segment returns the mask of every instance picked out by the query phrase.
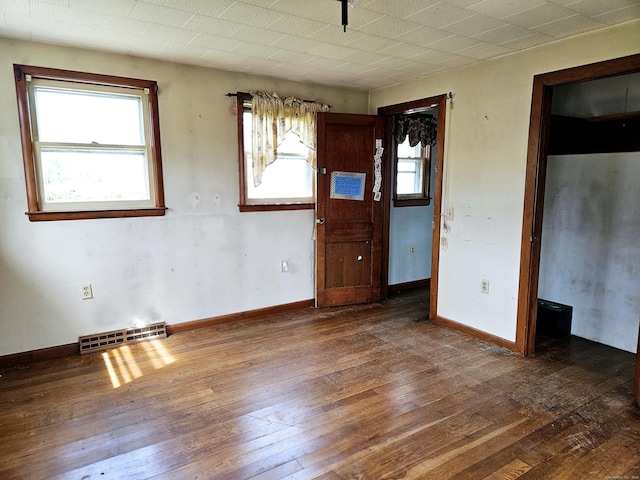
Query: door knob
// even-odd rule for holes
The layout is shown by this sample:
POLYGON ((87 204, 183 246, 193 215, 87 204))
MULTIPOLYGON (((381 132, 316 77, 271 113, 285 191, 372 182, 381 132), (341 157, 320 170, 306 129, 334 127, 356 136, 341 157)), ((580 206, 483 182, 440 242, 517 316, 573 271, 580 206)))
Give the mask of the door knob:
POLYGON ((321 225, 325 223, 325 218, 323 217, 316 219, 316 223, 321 225))

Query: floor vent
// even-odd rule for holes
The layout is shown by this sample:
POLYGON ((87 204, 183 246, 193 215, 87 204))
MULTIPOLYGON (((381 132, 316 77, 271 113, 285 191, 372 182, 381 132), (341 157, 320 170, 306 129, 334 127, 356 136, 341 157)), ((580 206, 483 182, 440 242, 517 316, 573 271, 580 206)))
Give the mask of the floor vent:
POLYGON ((155 338, 166 338, 166 325, 163 321, 159 323, 152 324, 145 326, 126 329, 79 337, 79 346, 81 354, 99 351, 129 343, 134 343, 143 340, 155 338))

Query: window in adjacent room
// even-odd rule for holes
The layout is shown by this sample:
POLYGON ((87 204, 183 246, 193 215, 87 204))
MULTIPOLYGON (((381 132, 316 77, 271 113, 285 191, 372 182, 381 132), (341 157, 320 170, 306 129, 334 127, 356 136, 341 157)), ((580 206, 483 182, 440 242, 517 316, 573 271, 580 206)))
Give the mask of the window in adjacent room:
POLYGON ((277 126, 263 135, 269 135, 268 145, 255 145, 254 131, 257 127, 254 121, 252 105, 254 95, 246 93, 237 93, 240 187, 240 211, 252 211, 313 209, 315 205, 315 112, 308 109, 323 111, 327 106, 291 99, 282 99, 273 95, 273 102, 283 102, 276 110, 283 118, 268 119, 268 123, 277 126), (273 157, 266 167, 260 167, 259 162, 254 162, 253 149, 264 150, 271 147, 274 153, 273 157), (302 106, 302 114, 291 114, 291 110, 302 106), (254 168, 261 168, 258 173, 254 168), (302 121, 308 122, 302 126, 302 121))
POLYGON ((409 206, 430 205, 430 197, 431 147, 436 144, 437 130, 437 120, 433 115, 426 113, 416 113, 412 114, 398 114, 393 117, 393 131, 395 160, 394 165, 395 170, 394 201, 394 206, 409 206))
POLYGON ((397 145, 397 163, 396 186, 396 200, 425 199, 429 199, 430 146, 423 147, 420 143, 414 147, 410 146, 408 137, 403 143, 397 145))
POLYGON ((31 221, 111 217, 150 216, 163 215, 165 211, 162 176, 158 111, 157 82, 29 66, 15 65, 15 75, 27 189, 28 214, 31 221))

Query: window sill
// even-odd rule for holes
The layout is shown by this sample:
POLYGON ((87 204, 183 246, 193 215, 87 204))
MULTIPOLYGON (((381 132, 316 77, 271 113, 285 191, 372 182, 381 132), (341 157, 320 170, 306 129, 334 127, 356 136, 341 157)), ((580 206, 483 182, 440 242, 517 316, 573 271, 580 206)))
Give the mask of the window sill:
POLYGON ((430 205, 431 198, 410 198, 402 199, 398 198, 394 200, 394 207, 400 207, 421 206, 426 206, 430 205))
POLYGON ((31 222, 44 221, 71 220, 109 218, 142 217, 149 216, 164 216, 167 209, 166 207, 153 207, 155 208, 112 210, 80 211, 47 211, 25 212, 31 222))
POLYGON ((243 204, 239 205, 240 212, 250 212, 267 211, 290 210, 300 210, 315 209, 315 203, 293 203, 289 204, 284 203, 280 204, 243 204))

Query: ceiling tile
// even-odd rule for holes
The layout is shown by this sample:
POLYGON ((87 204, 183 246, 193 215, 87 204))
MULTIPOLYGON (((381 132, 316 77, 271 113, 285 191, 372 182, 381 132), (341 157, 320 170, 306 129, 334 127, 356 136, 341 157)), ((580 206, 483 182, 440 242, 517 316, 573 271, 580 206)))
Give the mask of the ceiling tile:
POLYGON ((479 59, 485 59, 494 57, 513 52, 508 48, 501 46, 488 43, 481 43, 481 44, 465 49, 459 51, 458 53, 465 56, 474 58, 479 59))
POLYGON ((377 52, 401 43, 393 39, 384 38, 376 35, 371 35, 367 34, 362 36, 356 40, 347 44, 349 46, 361 50, 373 52, 377 52))
POLYGON ((565 37, 602 27, 604 24, 585 16, 575 15, 575 16, 567 18, 543 25, 534 28, 539 32, 559 38, 565 37))
POLYGON ((241 28, 243 26, 238 23, 220 19, 217 19, 200 15, 194 15, 184 26, 183 28, 199 32, 220 36, 229 36, 241 28))
POLYGON ((440 0, 375 0, 365 6, 367 8, 380 13, 385 14, 402 19, 414 14, 440 1, 440 0))
POLYGON ((270 58, 283 62, 288 63, 296 64, 298 65, 310 61, 314 56, 304 53, 296 52, 291 50, 279 49, 279 51, 273 54, 270 58))
POLYGON ((335 68, 348 62, 340 60, 324 57, 315 56, 303 65, 307 66, 311 66, 322 69, 330 69, 335 68))
POLYGON ((474 58, 468 57, 461 55, 456 56, 451 58, 452 59, 444 60, 438 64, 449 68, 454 68, 463 66, 478 62, 478 60, 474 58))
POLYGON ((10 15, 14 15, 18 16, 29 17, 30 13, 30 3, 26 1, 22 0, 5 0, 0 2, 0 12, 10 15))
POLYGON ((394 69, 401 69, 415 65, 413 63, 408 63, 406 59, 394 57, 388 57, 388 58, 372 63, 371 65, 394 69))
POLYGON ((239 21, 247 25, 262 27, 266 27, 272 23, 276 22, 282 15, 281 13, 276 11, 257 6, 237 2, 223 12, 219 17, 219 18, 231 21, 239 21))
POLYGON ((177 27, 181 27, 194 16, 192 13, 156 5, 139 2, 137 4, 129 16, 135 19, 177 27))
POLYGON ((311 35, 308 37, 321 42, 327 42, 336 45, 340 45, 347 46, 356 41, 366 36, 366 34, 362 32, 349 29, 345 33, 341 27, 329 25, 311 35))
POLYGON ((443 27, 443 30, 457 34, 471 37, 507 25, 505 22, 493 18, 478 14, 477 14, 443 27))
POLYGON ((221 51, 217 50, 211 49, 203 55, 203 58, 210 60, 212 63, 212 65, 216 65, 220 68, 227 67, 234 65, 241 65, 244 69, 244 65, 246 65, 250 57, 238 53, 221 51))
POLYGON ((439 28, 462 20, 474 14, 472 11, 441 2, 418 12, 406 18, 408 20, 423 25, 434 28, 439 28))
POLYGON ((357 52, 349 56, 344 59, 350 62, 354 62, 360 64, 368 65, 385 60, 390 58, 390 56, 379 53, 371 52, 357 52))
POLYGON ((247 42, 242 42, 232 50, 234 51, 232 52, 253 57, 260 58, 266 58, 279 52, 281 50, 279 48, 267 45, 263 45, 255 43, 247 42))
POLYGON ((252 26, 244 26, 230 35, 231 39, 232 38, 255 43, 269 45, 286 36, 283 33, 252 26))
POLYGON ((463 8, 467 8, 471 6, 482 2, 484 0, 444 0, 445 3, 447 3, 463 8))
POLYGON ((304 37, 308 36, 326 27, 325 23, 320 22, 301 17, 288 14, 284 14, 277 20, 269 25, 269 29, 284 33, 296 35, 304 37))
POLYGON ((389 16, 385 16, 359 28, 360 31, 375 35, 383 35, 389 38, 393 38, 415 29, 419 27, 419 24, 402 20, 389 16))
MULTIPOLYGON (((64 6, 32 1, 30 5, 30 17, 45 19, 53 26, 58 23, 63 24, 69 24, 83 26, 89 25, 93 16, 93 12, 85 10, 71 8, 64 6)), ((68 37, 69 31, 60 31, 61 35, 68 37)))
POLYGON ((457 55, 452 53, 429 49, 424 51, 424 52, 413 57, 411 57, 411 60, 428 64, 432 64, 436 65, 440 64, 445 61, 456 57, 457 55))
POLYGON ((485 0, 469 7, 470 10, 489 16, 500 19, 513 15, 524 12, 536 7, 547 4, 546 0, 485 0))
POLYGON ((151 24, 143 33, 144 36, 162 39, 173 42, 184 44, 190 43, 198 34, 195 32, 165 25, 155 24, 151 24))
POLYGON ((613 25, 633 20, 640 18, 640 5, 636 5, 604 14, 594 17, 594 20, 600 21, 609 25, 613 25))
POLYGON ((212 49, 222 50, 226 50, 230 51, 240 45, 241 41, 227 37, 221 37, 204 33, 200 33, 190 42, 191 44, 212 49))
POLYGON ((322 22, 328 24, 341 24, 341 8, 339 3, 334 1, 321 1, 279 0, 270 6, 270 8, 277 11, 294 15, 322 22))
POLYGON ((93 15, 90 25, 93 27, 111 30, 117 33, 125 33, 138 34, 145 31, 151 23, 145 21, 128 18, 124 18, 120 16, 108 14, 93 15))
POLYGON ((189 12, 208 16, 217 17, 223 13, 232 6, 236 2, 233 0, 168 0, 164 5, 175 9, 189 12))
POLYGON ((554 40, 554 37, 545 34, 534 32, 531 35, 510 41, 504 42, 501 46, 515 50, 531 48, 554 40))
POLYGON ((505 21, 528 28, 533 28, 545 24, 576 15, 575 13, 565 8, 550 4, 535 7, 525 12, 505 17, 505 21))
POLYGON ((427 45, 432 49, 448 52, 455 52, 467 48, 478 45, 483 43, 479 40, 456 35, 427 45))
POLYGON ((133 10, 136 4, 136 0, 111 0, 107 1, 101 0, 69 0, 69 7, 79 9, 108 14, 118 15, 124 17, 128 16, 133 10))
POLYGON ((498 28, 475 36, 474 38, 487 42, 499 45, 508 42, 529 36, 535 33, 530 30, 517 25, 508 24, 498 28))
POLYGON ((345 47, 337 45, 325 44, 321 44, 321 45, 313 49, 309 53, 313 55, 340 60, 341 60, 359 53, 358 51, 352 48, 345 47))
POLYGON ((307 53, 313 49, 318 47, 322 45, 322 42, 313 39, 305 38, 293 35, 288 35, 273 43, 273 46, 302 53, 307 53))
POLYGON ((182 43, 177 43, 170 40, 165 43, 165 44, 160 50, 160 52, 170 55, 173 61, 186 61, 190 59, 197 59, 202 58, 203 55, 210 50, 209 48, 193 45, 185 45, 182 43))
POLYGON ((606 2, 602 2, 601 0, 581 0, 566 6, 566 8, 582 15, 592 17, 615 11, 620 9, 639 5, 639 0, 610 0, 606 2))
POLYGON ((402 42, 394 45, 385 49, 378 51, 381 53, 405 59, 412 57, 421 53, 424 51, 424 47, 419 46, 402 42))
POLYGON ((126 33, 122 33, 117 35, 116 43, 127 46, 129 53, 142 55, 146 52, 151 51, 160 51, 166 42, 166 40, 159 39, 148 37, 143 37, 139 35, 135 35, 126 33))
POLYGON ((394 37, 397 40, 421 46, 424 46, 439 40, 453 36, 452 33, 423 26, 417 28, 394 37))

